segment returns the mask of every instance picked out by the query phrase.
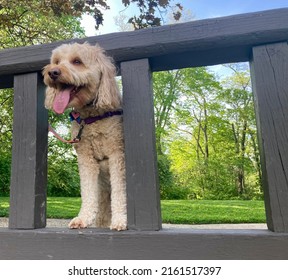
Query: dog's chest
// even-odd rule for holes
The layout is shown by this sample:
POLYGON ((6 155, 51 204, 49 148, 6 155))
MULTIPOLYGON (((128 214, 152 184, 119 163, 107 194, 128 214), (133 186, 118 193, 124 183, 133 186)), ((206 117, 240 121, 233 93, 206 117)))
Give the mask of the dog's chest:
POLYGON ((94 158, 100 161, 108 157, 109 152, 107 148, 107 144, 108 144, 105 136, 103 135, 105 134, 98 133, 100 134, 93 135, 91 139, 91 144, 94 156, 94 158))
POLYGON ((105 132, 97 130, 98 129, 94 127, 92 130, 92 126, 85 126, 83 130, 80 142, 74 146, 78 154, 79 153, 86 153, 93 154, 93 156, 97 161, 101 161, 104 159, 108 158, 111 151, 110 150, 110 145, 109 136, 105 132))
MULTIPOLYGON (((84 126, 80 142, 74 146, 78 154, 81 153, 86 153, 93 154, 93 156, 96 160, 101 161, 108 158, 117 151, 123 151, 123 138, 122 123, 120 118, 113 117, 115 118, 110 118, 88 125, 84 126)), ((79 130, 79 126, 73 122, 72 129, 73 134, 77 134, 79 130)))

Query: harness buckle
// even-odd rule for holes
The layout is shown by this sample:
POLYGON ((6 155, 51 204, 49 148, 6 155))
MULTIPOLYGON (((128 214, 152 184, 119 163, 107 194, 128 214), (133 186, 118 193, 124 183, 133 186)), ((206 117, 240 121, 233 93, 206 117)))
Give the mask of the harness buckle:
POLYGON ((73 141, 78 142, 81 140, 81 136, 84 128, 84 124, 81 124, 77 135, 73 140, 73 141))

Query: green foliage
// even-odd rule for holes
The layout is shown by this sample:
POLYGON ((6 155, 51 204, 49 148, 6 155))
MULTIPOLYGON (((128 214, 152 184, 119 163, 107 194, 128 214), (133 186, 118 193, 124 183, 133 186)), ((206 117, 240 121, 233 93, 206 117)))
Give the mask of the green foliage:
MULTIPOLYGON (((160 180, 162 198, 176 198, 175 193, 179 193, 180 197, 192 199, 262 199, 263 195, 260 182, 261 176, 259 153, 256 138, 256 128, 252 95, 249 72, 245 69, 237 69, 230 65, 234 73, 224 81, 220 81, 204 67, 157 73, 154 77, 154 83, 156 127, 156 138, 158 157, 162 158, 164 153, 168 162, 165 166, 170 166, 173 180, 169 180, 169 186, 165 180, 160 180)), ((160 167, 162 163, 160 159, 160 167)))
POLYGON ((156 130, 156 147, 158 155, 162 155, 167 147, 164 141, 162 141, 163 137, 167 136, 167 127, 171 126, 171 122, 170 115, 173 112, 175 103, 180 94, 180 89, 178 85, 178 81, 181 75, 181 70, 175 71, 157 72, 153 74, 154 103, 155 118, 156 130))
POLYGON ((12 137, 12 132, 13 110, 12 112, 13 104, 13 95, 12 90, 2 90, 0 93, 0 106, 1 110, 0 117, 0 141, 1 145, 0 154, 0 196, 8 196, 9 194, 10 177, 11 161, 12 137))
POLYGON ((61 158, 57 155, 50 155, 48 163, 49 167, 48 168, 48 196, 69 196, 74 197, 80 196, 80 182, 78 172, 77 163, 76 159, 61 158))
POLYGON ((10 178, 11 160, 11 155, 2 153, 0 153, 0 196, 9 196, 9 190, 10 178))
POLYGON ((0 116, 0 140, 1 146, 0 153, 1 153, 5 154, 10 153, 12 146, 12 133, 13 111, 13 91, 10 89, 6 89, 4 90, 0 90, 0 109, 1 107, 0 116))
POLYGON ((80 25, 81 14, 76 15, 73 10, 69 10, 69 6, 62 5, 63 1, 58 1, 58 7, 53 5, 57 1, 50 1, 24 0, 18 1, 12 0, 2 0, 0 3, 0 48, 7 48, 52 42, 61 39, 69 39, 75 37, 84 37, 84 32, 80 25))
POLYGON ((189 194, 189 188, 179 188, 175 185, 174 180, 174 176, 171 170, 170 165, 170 161, 167 156, 168 155, 162 154, 158 156, 158 172, 161 189, 160 190, 160 194, 162 199, 170 200, 171 199, 187 199, 189 194))
MULTIPOLYGON (((53 37, 71 38, 71 29, 75 35, 77 33, 84 35, 80 27, 79 20, 83 14, 90 14, 95 20, 95 29, 98 29, 100 25, 103 25, 104 19, 103 10, 111 9, 106 0, 95 0, 91 1, 83 0, 40 0, 0 0, 0 25, 1 29, 0 34, 9 34, 8 39, 13 35, 16 42, 22 41, 25 45, 29 44, 33 44, 37 41, 50 39, 53 42, 53 37)), ((169 0, 122 0, 122 4, 126 7, 134 2, 139 10, 139 13, 130 18, 128 22, 132 23, 135 29, 139 29, 148 27, 161 25, 162 19, 161 13, 165 13, 169 7, 172 11, 175 20, 180 20, 183 8, 179 2, 172 7, 169 0)), ((5 41, 6 37, 1 40, 5 41)))

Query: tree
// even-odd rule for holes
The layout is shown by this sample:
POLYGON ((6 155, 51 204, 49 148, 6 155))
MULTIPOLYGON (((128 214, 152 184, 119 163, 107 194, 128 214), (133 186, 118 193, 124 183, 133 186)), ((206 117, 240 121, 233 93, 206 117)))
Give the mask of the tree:
POLYGON ((224 88, 225 88, 221 97, 228 107, 227 112, 227 117, 231 125, 231 129, 233 133, 234 147, 235 155, 237 160, 235 163, 235 174, 236 178, 235 182, 239 196, 245 194, 246 189, 245 177, 245 170, 250 167, 248 158, 253 159, 253 165, 256 169, 259 177, 258 183, 261 187, 261 176, 260 161, 256 137, 256 128, 254 108, 253 97, 251 85, 250 74, 246 66, 242 64, 238 64, 238 67, 234 65, 227 65, 233 71, 233 75, 223 81, 224 88))
MULTIPOLYGON (((63 8, 59 8, 59 12, 52 4, 57 1, 20 0, 21 1, 0 0, 0 48, 8 48, 38 44, 47 43, 61 39, 67 39, 75 37, 84 37, 84 31, 80 26, 80 18, 75 18, 70 14, 62 12, 63 8), (50 6, 47 3, 49 2, 50 6)), ((63 1, 59 1, 61 4, 63 1)))
POLYGON ((195 189, 193 196, 203 196, 206 190, 212 189, 215 184, 215 180, 211 174, 214 167, 212 164, 213 160, 211 156, 211 150, 214 146, 215 134, 214 136, 215 124, 217 119, 218 105, 216 101, 216 97, 221 88, 214 76, 207 71, 204 67, 180 70, 183 72, 183 78, 181 95, 177 102, 175 123, 174 127, 178 140, 175 141, 170 148, 172 163, 172 167, 176 172, 180 171, 181 177, 184 176, 185 180, 185 184, 195 189), (181 164, 181 156, 178 152, 179 150, 185 156, 181 164))
MULTIPOLYGON (((186 195, 191 198, 221 199, 242 198, 261 198, 262 193, 258 183, 261 175, 258 147, 256 139, 256 129, 252 93, 250 85, 249 74, 246 69, 239 69, 224 81, 219 81, 215 74, 211 73, 204 67, 178 70, 178 79, 172 92, 176 90, 177 94, 169 111, 165 129, 163 134, 161 125, 156 126, 156 131, 161 137, 163 151, 170 163, 170 170, 174 179, 173 183, 180 189, 186 190, 186 195)), ((160 105, 155 104, 156 121, 159 117, 158 108, 165 108, 165 96, 169 102, 169 90, 164 86, 169 84, 162 74, 162 81, 153 82, 155 89, 163 87, 164 98, 160 105)))
POLYGON ((170 4, 170 0, 122 0, 122 3, 127 7, 132 3, 136 3, 140 11, 140 15, 131 17, 128 21, 130 23, 134 26, 134 29, 139 29, 156 26, 160 26, 162 21, 163 23, 162 13, 166 12, 168 8, 172 9, 173 18, 177 21, 181 18, 181 13, 183 8, 180 3, 177 3, 173 9, 170 4), (155 15, 158 10, 159 16, 155 15))
MULTIPOLYGON (((35 40, 35 34, 39 34, 39 23, 42 22, 41 34, 42 32, 42 39, 47 38, 53 39, 55 34, 59 35, 61 31, 57 27, 61 26, 63 31, 67 31, 71 30, 70 24, 78 21, 78 25, 73 33, 79 32, 79 20, 83 14, 89 14, 93 16, 95 20, 95 28, 98 29, 100 25, 103 25, 104 19, 102 10, 110 9, 107 0, 50 0, 0 0, 0 27, 8 33, 18 34, 23 41, 25 39, 26 45, 35 40), (33 23, 28 30, 27 27, 28 23, 33 23), (65 18, 73 21, 70 23, 64 20, 65 18), (47 32, 46 29, 53 30, 53 32, 47 32), (26 40, 23 34, 23 30, 26 35, 26 40)), ((128 20, 137 29, 161 25, 161 13, 169 8, 173 10, 174 19, 180 19, 182 7, 178 2, 173 8, 170 4, 170 0, 122 0, 122 4, 127 7, 133 3, 136 4, 139 9, 140 14, 132 17, 128 20)), ((65 39, 67 34, 63 32, 63 39, 65 39)))
POLYGON ((180 94, 181 89, 181 85, 182 75, 183 71, 179 70, 174 71, 157 72, 153 74, 153 80, 154 102, 155 119, 156 131, 156 147, 158 155, 164 155, 164 150, 163 143, 164 145, 163 137, 166 135, 171 124, 171 114, 174 109, 177 100, 180 94))
POLYGON ((0 92, 0 106, 1 110, 0 127, 0 141, 1 145, 0 154, 0 194, 7 196, 9 193, 10 171, 11 160, 12 138, 12 128, 13 110, 12 112, 13 104, 13 100, 11 97, 11 90, 4 90, 0 92))
POLYGON ((176 70, 174 71, 169 71, 153 73, 154 108, 155 115, 156 137, 156 147, 158 162, 158 166, 161 196, 162 198, 169 199, 186 198, 184 193, 179 189, 174 187, 174 179, 171 170, 171 163, 166 152, 167 146, 167 142, 165 138, 168 135, 171 124, 171 114, 175 109, 174 107, 180 94, 182 74, 181 70, 176 70))
POLYGON ((115 16, 114 19, 115 24, 120 32, 131 31, 133 30, 133 26, 132 24, 128 22, 128 16, 122 13, 119 13, 119 15, 115 16))

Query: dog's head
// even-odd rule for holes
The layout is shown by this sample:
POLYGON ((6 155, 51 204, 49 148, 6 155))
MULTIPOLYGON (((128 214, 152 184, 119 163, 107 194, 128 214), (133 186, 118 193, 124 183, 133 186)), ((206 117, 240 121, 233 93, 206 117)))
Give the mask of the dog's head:
POLYGON ((74 43, 72 44, 64 44, 53 50, 50 63, 43 68, 44 83, 47 85, 45 103, 45 107, 49 109, 53 109, 56 113, 61 114, 69 107, 80 109, 89 104, 93 103, 96 108, 100 108, 106 110, 111 110, 119 108, 120 104, 120 97, 115 79, 116 70, 110 58, 106 56, 102 48, 97 45, 93 47, 87 43, 82 44, 74 43))

